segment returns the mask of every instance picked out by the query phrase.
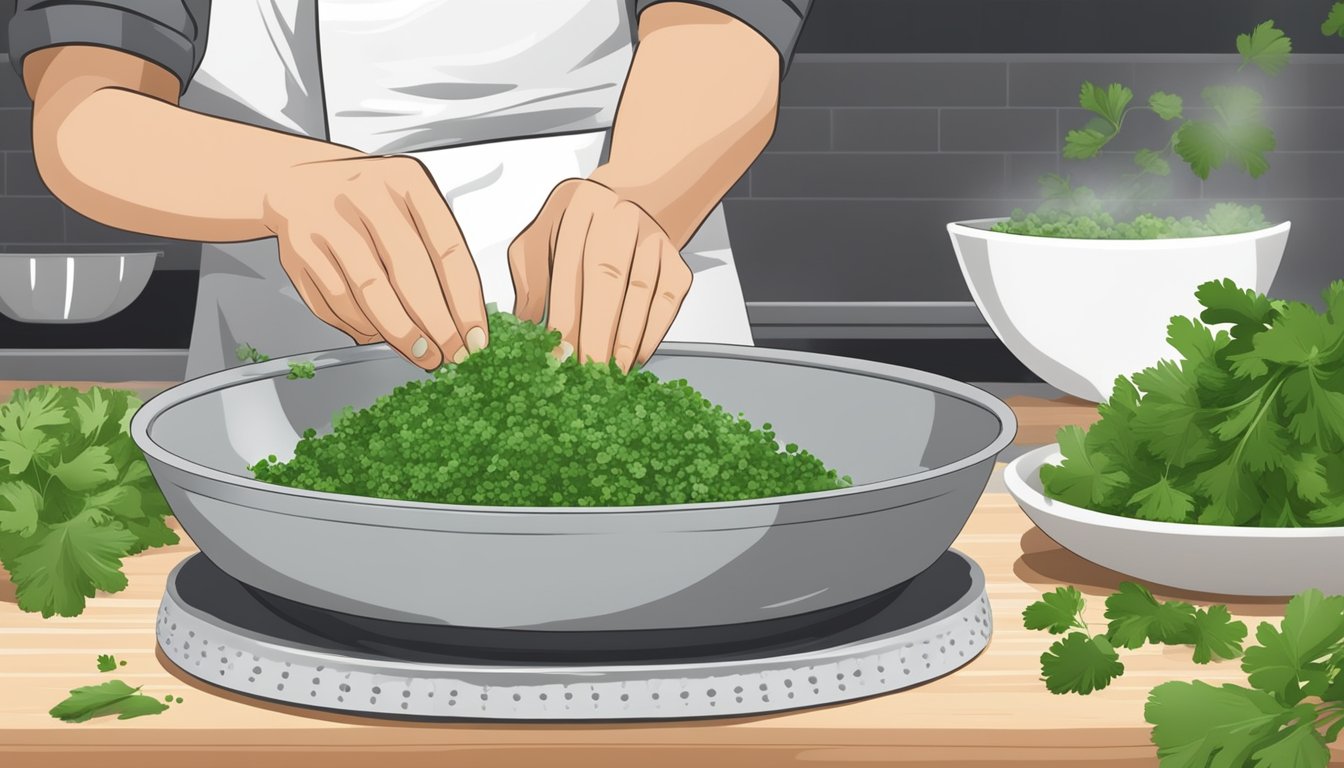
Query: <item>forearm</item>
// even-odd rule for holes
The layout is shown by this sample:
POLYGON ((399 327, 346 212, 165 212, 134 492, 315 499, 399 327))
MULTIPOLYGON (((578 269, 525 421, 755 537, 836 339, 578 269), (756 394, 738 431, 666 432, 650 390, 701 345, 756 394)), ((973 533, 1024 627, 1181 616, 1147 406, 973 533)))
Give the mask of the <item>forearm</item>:
POLYGON ((39 170, 45 182, 61 200, 84 215, 108 225, 155 236, 217 242, 249 240, 273 235, 266 224, 266 195, 280 174, 300 163, 360 155, 347 148, 185 111, 164 97, 175 98, 176 90, 145 86, 154 96, 134 90, 136 77, 62 77, 59 56, 47 69, 46 87, 35 87, 34 149, 39 170))
POLYGON ((778 103, 780 65, 777 51, 750 28, 721 13, 697 6, 668 3, 649 8, 642 17, 641 37, 615 121, 609 161, 593 173, 592 178, 639 204, 663 227, 677 247, 683 247, 717 203, 757 157, 772 135, 778 103))

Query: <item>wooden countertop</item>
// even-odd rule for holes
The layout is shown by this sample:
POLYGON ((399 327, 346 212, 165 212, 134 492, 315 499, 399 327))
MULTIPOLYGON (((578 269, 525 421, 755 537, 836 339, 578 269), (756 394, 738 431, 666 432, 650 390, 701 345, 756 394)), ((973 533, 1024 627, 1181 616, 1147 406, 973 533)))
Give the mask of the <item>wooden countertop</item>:
MULTIPOLYGON (((986 572, 995 625, 991 645, 966 668, 921 687, 861 701, 777 715, 694 722, 571 725, 505 724, 431 724, 382 721, 317 713, 249 700, 213 689, 183 674, 155 652, 153 624, 168 571, 196 549, 188 542, 132 557, 125 564, 131 586, 121 593, 96 597, 81 617, 44 619, 15 609, 12 593, 0 593, 0 765, 57 767, 78 765, 305 766, 365 766, 380 761, 394 765, 549 766, 670 766, 727 764, 740 768, 795 762, 813 764, 1156 766, 1142 711, 1148 690, 1164 680, 1197 678, 1214 684, 1245 681, 1236 662, 1196 667, 1186 651, 1147 648, 1125 654, 1126 674, 1107 689, 1087 697, 1053 696, 1040 683, 1038 659, 1052 638, 1022 629, 1020 613, 1028 603, 1059 584, 1076 584, 1090 599, 1090 615, 1100 618, 1101 600, 1123 577, 1074 557, 1035 529, 995 479, 954 546, 976 560, 986 572), (118 677, 154 696, 181 695, 185 702, 156 717, 66 725, 46 713, 69 689, 118 677), (108 652, 129 663, 114 675, 95 672, 94 659, 108 652)), ((1091 409, 1072 403, 1013 398, 1025 427, 1048 432, 1075 416, 1089 421, 1091 409)), ((1281 617, 1281 599, 1232 602, 1232 612, 1249 623, 1281 617)), ((1226 601, 1154 588, 1157 595, 1205 603, 1226 601)))

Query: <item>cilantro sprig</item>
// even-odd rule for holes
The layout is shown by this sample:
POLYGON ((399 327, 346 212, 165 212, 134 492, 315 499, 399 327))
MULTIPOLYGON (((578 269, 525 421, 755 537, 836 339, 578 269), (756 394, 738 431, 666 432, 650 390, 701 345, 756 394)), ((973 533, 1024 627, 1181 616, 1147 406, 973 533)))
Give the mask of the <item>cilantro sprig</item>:
POLYGON ((1075 587, 1059 587, 1024 610, 1024 626, 1066 635, 1041 656, 1043 678, 1052 693, 1088 694, 1105 688, 1125 671, 1114 648, 1137 648, 1149 643, 1192 646, 1196 663, 1241 657, 1248 685, 1227 684, 1216 687, 1200 681, 1171 681, 1152 688, 1144 712, 1162 768, 1200 768, 1211 766, 1270 768, 1322 768, 1330 763, 1329 747, 1344 728, 1344 596, 1327 597, 1313 589, 1292 597, 1278 626, 1262 621, 1256 630, 1256 644, 1241 650, 1248 629, 1221 604, 1202 609, 1180 601, 1160 601, 1139 584, 1125 582, 1106 601, 1107 632, 1091 637, 1082 616, 1085 605, 1081 593, 1075 587))
POLYGON ((1105 632, 1093 633, 1084 617, 1086 602, 1080 591, 1072 586, 1058 588, 1027 607, 1022 614, 1025 628, 1066 636, 1055 642, 1040 658, 1043 681, 1052 693, 1086 695, 1105 688, 1125 671, 1117 649, 1138 649, 1147 644, 1180 645, 1191 646, 1193 661, 1203 664, 1215 658, 1228 659, 1239 657, 1246 632, 1245 624, 1232 620, 1226 607, 1197 608, 1185 602, 1160 602, 1142 585, 1126 581, 1105 601, 1108 624, 1105 632))
POLYGON ((178 537, 163 521, 171 513, 140 452, 129 435, 129 422, 141 403, 133 393, 96 387, 82 393, 73 388, 45 385, 15 392, 8 403, 0 404, 0 562, 15 585, 18 607, 45 616, 78 616, 96 591, 119 592, 128 583, 121 569, 122 559, 146 549, 178 543, 178 537))
POLYGON ((1302 302, 1277 301, 1224 280, 1202 284, 1195 294, 1203 308, 1200 318, 1174 317, 1168 327, 1168 341, 1182 359, 1162 361, 1130 377, 1118 377, 1111 398, 1099 406, 1100 420, 1086 430, 1072 426, 1058 432, 1062 463, 1042 466, 1040 477, 1049 498, 1105 513, 1163 522, 1272 527, 1336 526, 1344 522, 1344 280, 1324 291, 1324 312, 1302 302))

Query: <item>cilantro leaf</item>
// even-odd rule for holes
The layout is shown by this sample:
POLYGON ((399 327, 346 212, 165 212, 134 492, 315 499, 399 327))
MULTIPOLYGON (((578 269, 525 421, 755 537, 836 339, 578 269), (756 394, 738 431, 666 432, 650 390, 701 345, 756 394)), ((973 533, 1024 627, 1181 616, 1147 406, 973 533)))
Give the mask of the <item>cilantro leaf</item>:
POLYGON ((1248 289, 1239 289, 1231 279, 1212 281, 1200 285, 1196 291, 1196 298, 1205 309, 1199 318, 1210 325, 1228 324, 1241 327, 1253 326, 1262 328, 1269 325, 1278 314, 1268 297, 1248 289))
POLYGON ((127 578, 120 571, 121 559, 135 543, 135 536, 123 527, 108 525, 95 525, 86 517, 82 516, 49 527, 35 535, 36 544, 15 559, 10 575, 15 584, 19 607, 25 611, 40 612, 45 618, 53 615, 74 616, 82 612, 85 598, 94 596, 96 590, 115 592, 125 588, 127 578))
POLYGON ((1063 156, 1068 159, 1088 159, 1096 156, 1100 150, 1110 141, 1110 136, 1094 128, 1072 129, 1066 134, 1063 156))
POLYGON ((1149 101, 1150 108, 1164 121, 1182 118, 1183 114, 1183 99, 1178 95, 1157 91, 1150 96, 1149 101))
POLYGON ((1059 465, 1047 464, 1041 467, 1041 478, 1051 497, 1082 507, 1093 507, 1102 503, 1108 494, 1128 481, 1128 476, 1122 471, 1111 468, 1112 460, 1104 454, 1090 453, 1085 446, 1085 432, 1076 426, 1066 426, 1057 433, 1061 452, 1065 460, 1059 465))
POLYGON ((1139 648, 1146 642, 1169 644, 1186 644, 1195 640, 1195 607, 1185 602, 1160 602, 1143 586, 1133 582, 1121 582, 1117 592, 1106 599, 1106 618, 1110 620, 1108 636, 1113 643, 1131 649, 1139 648))
MULTIPOLYGON (((1277 733, 1274 740, 1254 752, 1252 756, 1255 768, 1326 768, 1330 761, 1330 752, 1325 741, 1309 717, 1303 717, 1289 727, 1277 733)), ((1316 713, 1312 709, 1311 716, 1316 713)))
POLYGON ((103 389, 94 386, 86 393, 77 396, 74 408, 77 423, 81 434, 86 437, 90 437, 100 430, 107 419, 109 406, 108 402, 103 396, 103 389))
POLYGON ((1246 649, 1242 665, 1252 687, 1271 694, 1288 704, 1295 704, 1307 695, 1320 695, 1329 683, 1328 665, 1319 660, 1330 648, 1344 641, 1344 596, 1325 597, 1320 591, 1312 589, 1293 597, 1288 603, 1281 626, 1277 628, 1263 621, 1256 631, 1259 645, 1246 649))
POLYGON ((1085 695, 1105 688, 1117 677, 1123 674, 1124 667, 1112 645, 1103 634, 1090 638, 1082 632, 1074 632, 1055 642, 1040 659, 1043 678, 1048 689, 1055 694, 1074 693, 1085 695))
POLYGON ((49 468, 50 473, 69 489, 76 491, 84 491, 116 479, 117 473, 106 446, 96 445, 87 448, 69 460, 61 462, 49 468))
POLYGON ((1344 503, 1335 503, 1311 511, 1307 514, 1311 521, 1319 525, 1336 525, 1344 522, 1344 503))
POLYGON ((1040 600, 1029 605, 1023 612, 1024 624, 1025 628, 1035 630, 1047 630, 1052 634, 1061 634, 1075 627, 1080 627, 1079 615, 1083 610, 1085 604, 1082 594, 1074 587, 1068 586, 1059 588, 1042 596, 1040 600))
POLYGON ((107 672, 115 670, 117 667, 116 659, 111 655, 105 654, 97 656, 97 669, 101 672, 107 672))
POLYGON ((1137 517, 1148 520, 1171 522, 1187 522, 1190 514, 1194 507, 1194 499, 1188 494, 1178 489, 1166 478, 1161 478, 1155 483, 1139 490, 1130 497, 1129 505, 1135 508, 1137 517))
POLYGON ((1240 768, 1254 751, 1269 743, 1282 725, 1293 717, 1292 711, 1265 693, 1232 685, 1214 687, 1200 681, 1190 682, 1170 682, 1159 685, 1151 691, 1144 712, 1145 720, 1154 726, 1151 735, 1163 768, 1182 767, 1201 768, 1217 758, 1217 764, 1240 768))
POLYGON ((1124 113, 1133 97, 1132 91, 1121 84, 1114 83, 1105 88, 1086 81, 1081 87, 1079 101, 1081 107, 1096 115, 1112 126, 1118 128, 1123 119, 1124 113))
POLYGON ((1339 36, 1344 37, 1344 2, 1336 2, 1332 7, 1325 22, 1321 26, 1322 33, 1326 36, 1339 36))
POLYGON ((1274 75, 1281 71, 1288 64, 1292 50, 1291 40, 1280 30, 1274 27, 1274 22, 1270 20, 1255 27, 1250 34, 1240 34, 1236 40, 1237 51, 1242 55, 1242 68, 1249 64, 1253 64, 1267 74, 1274 75))
POLYGON ((23 481, 0 482, 0 532, 11 532, 26 537, 32 536, 36 530, 39 522, 39 517, 44 505, 44 500, 38 489, 23 481))
POLYGON ((115 715, 121 720, 164 712, 169 708, 157 699, 139 693, 140 688, 132 688, 120 680, 113 680, 98 685, 83 687, 71 690, 68 697, 51 709, 49 713, 52 717, 71 723, 85 722, 94 718, 115 715))
POLYGON ((1147 149, 1142 149, 1137 151, 1134 157, 1134 161, 1144 172, 1159 176, 1168 176, 1171 170, 1170 165, 1161 153, 1147 149))
POLYGON ((1209 663, 1213 658, 1226 659, 1235 659, 1243 654, 1242 644, 1248 632, 1246 625, 1242 622, 1232 620, 1226 605, 1214 605, 1206 609, 1196 608, 1193 626, 1193 660, 1200 664, 1209 663))

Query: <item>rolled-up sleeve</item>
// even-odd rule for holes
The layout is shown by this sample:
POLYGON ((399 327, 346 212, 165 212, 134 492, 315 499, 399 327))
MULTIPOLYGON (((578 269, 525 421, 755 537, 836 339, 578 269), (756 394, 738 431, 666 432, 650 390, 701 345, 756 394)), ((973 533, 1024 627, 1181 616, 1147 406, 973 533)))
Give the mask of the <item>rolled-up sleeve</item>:
MULTIPOLYGON (((779 53, 782 69, 787 70, 792 58, 797 41, 812 0, 675 0, 712 8, 732 16, 751 27, 769 42, 779 53)), ((671 0, 636 0, 636 16, 652 5, 671 0)))
POLYGON ((11 63, 22 77, 23 59, 34 50, 63 45, 89 45, 121 50, 158 64, 176 75, 184 91, 200 65, 205 49, 211 0, 18 0, 8 31, 11 63))

